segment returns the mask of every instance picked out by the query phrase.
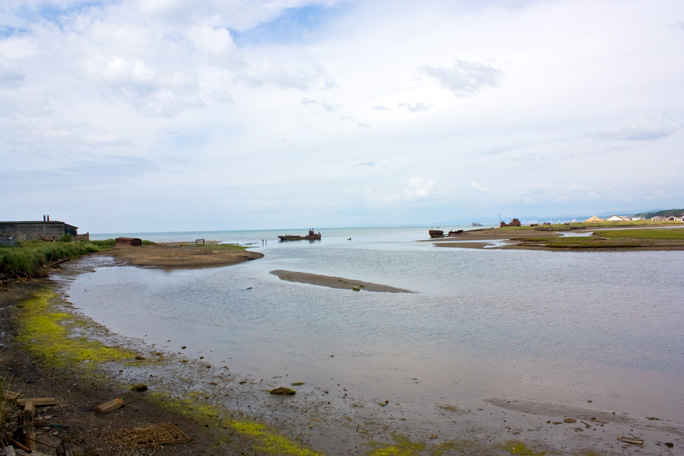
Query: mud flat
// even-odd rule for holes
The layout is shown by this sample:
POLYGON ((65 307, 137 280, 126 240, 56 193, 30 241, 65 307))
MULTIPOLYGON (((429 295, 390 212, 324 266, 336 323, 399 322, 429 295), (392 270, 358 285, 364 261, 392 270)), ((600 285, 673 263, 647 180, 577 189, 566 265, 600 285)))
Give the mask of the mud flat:
POLYGON ((389 286, 350 279, 309 273, 281 270, 275 270, 270 273, 277 276, 281 279, 292 282, 303 283, 340 289, 347 289, 357 291, 381 292, 396 293, 412 293, 410 290, 402 289, 389 286))

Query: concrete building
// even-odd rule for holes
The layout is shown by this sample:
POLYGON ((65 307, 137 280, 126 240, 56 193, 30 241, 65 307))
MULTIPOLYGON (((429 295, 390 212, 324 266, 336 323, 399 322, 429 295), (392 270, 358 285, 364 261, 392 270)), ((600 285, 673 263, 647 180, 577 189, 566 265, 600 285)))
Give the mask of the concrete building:
POLYGON ((51 221, 46 217, 44 221, 0 221, 0 239, 4 240, 3 244, 12 244, 19 241, 46 239, 47 240, 56 240, 68 233, 76 239, 78 227, 73 226, 61 221, 51 221))

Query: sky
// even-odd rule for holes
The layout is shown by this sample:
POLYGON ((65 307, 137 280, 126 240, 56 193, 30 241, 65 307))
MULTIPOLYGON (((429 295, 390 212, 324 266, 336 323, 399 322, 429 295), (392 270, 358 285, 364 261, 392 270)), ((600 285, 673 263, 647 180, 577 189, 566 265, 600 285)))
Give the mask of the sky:
POLYGON ((90 233, 430 225, 458 221, 603 214, 684 207, 684 3, 680 0, 406 0, 201 0, 1 0, 0 5, 0 220, 41 220, 44 213, 90 233))

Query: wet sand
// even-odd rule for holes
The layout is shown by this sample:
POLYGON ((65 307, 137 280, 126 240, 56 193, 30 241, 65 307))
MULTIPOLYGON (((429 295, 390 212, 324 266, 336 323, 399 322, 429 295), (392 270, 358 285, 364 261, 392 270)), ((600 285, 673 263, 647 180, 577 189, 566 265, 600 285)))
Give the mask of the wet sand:
POLYGON ((357 291, 381 292, 396 293, 413 293, 409 290, 384 285, 344 278, 292 271, 280 270, 275 270, 270 273, 277 276, 281 279, 292 282, 303 283, 340 289, 345 289, 357 291))

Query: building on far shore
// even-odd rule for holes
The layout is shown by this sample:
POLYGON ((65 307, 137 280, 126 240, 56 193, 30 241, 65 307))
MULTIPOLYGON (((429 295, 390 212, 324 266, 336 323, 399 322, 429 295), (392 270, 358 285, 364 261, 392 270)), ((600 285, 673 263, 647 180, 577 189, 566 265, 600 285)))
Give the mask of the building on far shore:
POLYGON ((78 227, 66 223, 61 221, 50 221, 48 216, 45 216, 43 221, 0 221, 0 237, 2 245, 12 245, 16 242, 20 241, 35 240, 45 240, 49 241, 56 240, 67 234, 71 235, 74 239, 89 239, 89 234, 79 235, 77 234, 78 227))
POLYGON ((627 217, 626 217, 615 215, 612 216, 606 219, 606 221, 611 222, 618 222, 631 221, 631 218, 627 217))
POLYGON ((593 216, 588 219, 585 220, 584 223, 598 223, 606 221, 596 216, 593 216))

